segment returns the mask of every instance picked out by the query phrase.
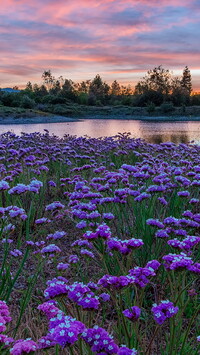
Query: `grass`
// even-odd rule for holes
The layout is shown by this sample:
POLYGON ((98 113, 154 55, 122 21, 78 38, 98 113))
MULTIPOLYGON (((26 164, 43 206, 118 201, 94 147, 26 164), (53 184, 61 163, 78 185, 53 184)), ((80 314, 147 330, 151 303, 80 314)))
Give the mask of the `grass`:
POLYGON ((9 118, 18 119, 24 119, 42 117, 51 119, 54 116, 73 118, 96 119, 131 119, 135 120, 158 121, 199 121, 200 113, 200 107, 196 106, 186 107, 184 112, 182 112, 182 108, 178 107, 174 108, 173 112, 166 113, 162 111, 159 107, 156 107, 154 112, 150 114, 146 111, 148 110, 144 107, 136 107, 120 105, 116 106, 88 106, 76 104, 70 104, 66 105, 51 105, 44 111, 39 110, 35 109, 26 109, 18 107, 9 107, 0 105, 0 117, 4 120, 9 118))

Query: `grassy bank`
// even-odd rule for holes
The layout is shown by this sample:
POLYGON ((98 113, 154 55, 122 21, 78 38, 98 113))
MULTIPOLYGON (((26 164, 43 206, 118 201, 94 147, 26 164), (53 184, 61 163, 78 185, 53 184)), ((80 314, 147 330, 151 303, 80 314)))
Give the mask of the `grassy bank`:
POLYGON ((181 107, 177 107, 170 111, 167 106, 163 108, 159 107, 154 108, 153 112, 148 112, 150 108, 146 107, 116 106, 89 106, 74 104, 70 105, 59 105, 56 110, 57 114, 55 114, 53 108, 50 108, 48 112, 46 112, 39 110, 9 107, 5 106, 0 106, 0 124, 13 123, 17 123, 60 122, 64 122, 69 120, 78 119, 122 119, 156 121, 200 121, 200 106, 181 107))

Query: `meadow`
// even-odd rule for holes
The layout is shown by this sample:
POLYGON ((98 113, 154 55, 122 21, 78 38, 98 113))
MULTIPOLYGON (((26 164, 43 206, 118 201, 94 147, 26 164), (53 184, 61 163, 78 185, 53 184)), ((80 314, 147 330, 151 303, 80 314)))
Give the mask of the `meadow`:
POLYGON ((24 354, 59 354, 88 355, 94 354, 143 355, 174 355, 199 354, 200 345, 199 324, 199 302, 198 298, 200 265, 199 261, 200 223, 200 146, 189 144, 176 145, 172 143, 150 144, 140 139, 134 139, 127 133, 105 138, 78 137, 67 135, 62 140, 47 131, 43 134, 37 133, 16 135, 10 132, 0 135, 0 239, 0 353, 17 355, 24 354))

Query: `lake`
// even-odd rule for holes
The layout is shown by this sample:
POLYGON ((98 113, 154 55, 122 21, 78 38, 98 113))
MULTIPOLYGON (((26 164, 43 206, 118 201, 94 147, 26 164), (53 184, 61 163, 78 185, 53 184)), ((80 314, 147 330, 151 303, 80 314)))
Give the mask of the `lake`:
POLYGON ((11 131, 18 135, 22 132, 26 133, 37 132, 43 133, 46 128, 50 134, 54 134, 62 138, 66 134, 81 136, 87 135, 87 136, 95 138, 107 136, 113 136, 119 133, 130 132, 132 137, 145 139, 148 143, 159 143, 169 141, 176 143, 187 143, 192 141, 196 144, 200 144, 200 122, 191 121, 189 122, 155 122, 118 119, 88 119, 86 120, 81 120, 76 122, 56 123, 30 124, 24 124, 0 125, 0 133, 4 133, 8 131, 11 131))

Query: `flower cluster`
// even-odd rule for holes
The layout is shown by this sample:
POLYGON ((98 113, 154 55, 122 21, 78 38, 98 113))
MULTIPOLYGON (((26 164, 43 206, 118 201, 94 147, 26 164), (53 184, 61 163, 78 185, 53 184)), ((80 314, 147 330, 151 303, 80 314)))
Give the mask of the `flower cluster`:
POLYGON ((48 318, 49 322, 49 330, 47 336, 43 337, 39 342, 39 347, 42 348, 50 347, 54 344, 58 344, 62 347, 68 346, 74 344, 78 340, 78 336, 84 331, 85 325, 70 316, 65 316, 63 312, 57 307, 57 303, 54 301, 49 301, 37 307, 45 313, 48 318))
POLYGON ((107 242, 108 249, 111 250, 116 250, 123 254, 128 254, 133 250, 139 248, 143 245, 144 245, 143 241, 140 239, 136 239, 134 238, 126 240, 122 240, 117 238, 109 238, 107 242))
POLYGON ((141 309, 139 307, 135 306, 134 306, 129 309, 124 310, 123 312, 124 316, 131 320, 131 321, 135 321, 139 318, 141 313, 141 309))
POLYGON ((118 353, 119 348, 118 347, 115 343, 111 335, 110 335, 102 328, 97 326, 93 326, 95 327, 87 329, 82 333, 81 337, 85 340, 84 341, 90 345, 92 351, 99 354, 114 354, 118 353))
POLYGON ((174 306, 173 303, 168 300, 164 301, 161 301, 160 305, 154 304, 151 310, 153 313, 154 319, 159 325, 163 324, 166 319, 172 317, 178 312, 179 308, 174 306))

